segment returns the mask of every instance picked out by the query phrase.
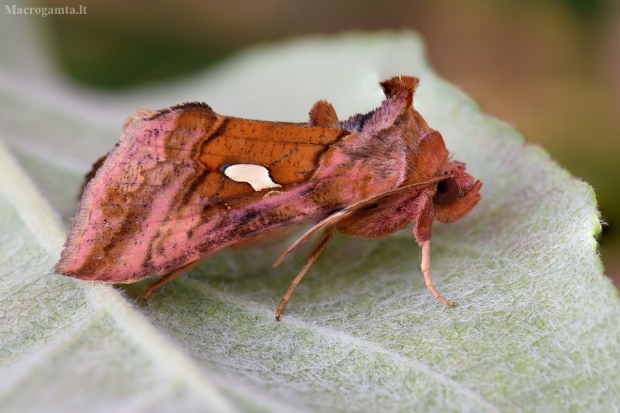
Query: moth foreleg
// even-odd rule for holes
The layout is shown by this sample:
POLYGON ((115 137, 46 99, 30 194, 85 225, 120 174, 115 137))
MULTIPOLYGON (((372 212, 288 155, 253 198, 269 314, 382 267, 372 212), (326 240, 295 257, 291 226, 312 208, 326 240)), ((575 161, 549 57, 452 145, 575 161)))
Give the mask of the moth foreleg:
POLYGON ((431 292, 435 298, 445 305, 450 306, 455 306, 455 303, 445 298, 438 292, 433 283, 430 271, 431 260, 430 239, 422 242, 422 249, 421 270, 424 276, 425 281, 426 285, 431 292))
POLYGON ((327 230, 327 231, 323 239, 314 251, 310 257, 308 261, 295 278, 283 298, 276 310, 275 317, 277 321, 280 321, 280 316, 284 308, 290 299, 293 293, 298 285, 301 281, 304 276, 309 269, 316 261, 327 245, 332 238, 336 230, 335 228, 331 228, 327 230))
POLYGON ((153 292, 165 284, 185 274, 193 269, 201 260, 196 260, 160 277, 159 279, 149 285, 146 290, 143 294, 141 298, 145 301, 151 294, 153 292))

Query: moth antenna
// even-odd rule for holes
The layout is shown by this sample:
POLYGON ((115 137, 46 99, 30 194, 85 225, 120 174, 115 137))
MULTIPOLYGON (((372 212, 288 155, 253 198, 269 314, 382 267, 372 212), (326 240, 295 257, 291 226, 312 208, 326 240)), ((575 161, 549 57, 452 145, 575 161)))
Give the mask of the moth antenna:
POLYGON ((294 251, 302 244, 306 241, 313 235, 321 229, 328 227, 334 227, 336 223, 350 215, 351 211, 348 211, 346 208, 333 214, 323 220, 310 229, 291 246, 287 250, 273 265, 275 268, 279 265, 294 251))
POLYGON ((310 229, 291 246, 273 265, 275 267, 282 263, 285 259, 305 241, 321 229, 336 226, 341 221, 349 217, 361 208, 374 202, 380 198, 421 186, 427 185, 454 176, 450 173, 445 175, 421 182, 396 188, 376 195, 353 204, 341 210, 334 213, 323 220, 310 229))
POLYGON ((284 308, 290 299, 296 288, 303 278, 309 269, 317 260, 332 238, 335 232, 335 228, 331 228, 325 235, 321 242, 314 251, 305 265, 295 278, 283 298, 276 310, 275 315, 276 321, 280 321, 281 314, 284 308))

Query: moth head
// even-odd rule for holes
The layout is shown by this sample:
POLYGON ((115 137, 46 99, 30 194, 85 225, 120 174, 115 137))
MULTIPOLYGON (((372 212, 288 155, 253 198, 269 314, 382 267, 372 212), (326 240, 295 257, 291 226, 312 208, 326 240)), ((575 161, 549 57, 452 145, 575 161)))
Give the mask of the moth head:
POLYGON ((438 221, 446 223, 453 222, 468 214, 481 199, 479 192, 482 182, 473 178, 470 174, 466 172, 466 166, 463 162, 453 161, 448 164, 444 173, 446 178, 437 182, 433 198, 434 210, 434 216, 438 221))

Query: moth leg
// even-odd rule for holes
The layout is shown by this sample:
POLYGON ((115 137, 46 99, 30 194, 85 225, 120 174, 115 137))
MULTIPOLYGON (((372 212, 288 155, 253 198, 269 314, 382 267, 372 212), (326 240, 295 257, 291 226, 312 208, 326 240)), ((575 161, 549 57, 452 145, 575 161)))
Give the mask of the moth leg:
POLYGON ((424 276, 425 281, 426 285, 431 292, 435 298, 445 305, 453 307, 455 303, 445 298, 438 292, 433 283, 430 271, 431 259, 430 240, 425 240, 422 245, 422 249, 421 270, 424 276))
POLYGON ((301 281, 304 276, 309 269, 316 261, 327 245, 332 238, 335 232, 335 228, 330 228, 327 232, 321 242, 313 252, 305 266, 301 270, 295 278, 283 298, 276 310, 275 315, 276 321, 280 321, 280 317, 283 310, 286 305, 287 304, 296 288, 301 281))
POLYGON ((174 270, 173 271, 162 276, 157 280, 149 285, 146 290, 143 294, 141 298, 145 300, 156 290, 165 284, 185 274, 193 269, 201 260, 197 260, 192 262, 174 270))

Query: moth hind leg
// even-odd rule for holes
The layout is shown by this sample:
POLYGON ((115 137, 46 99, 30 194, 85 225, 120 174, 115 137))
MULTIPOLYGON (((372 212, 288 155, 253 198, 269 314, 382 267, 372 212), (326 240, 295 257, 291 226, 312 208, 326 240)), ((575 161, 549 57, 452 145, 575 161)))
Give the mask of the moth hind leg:
POLYGON ((193 269, 202 260, 197 260, 192 262, 174 270, 173 271, 162 276, 160 278, 149 285, 146 290, 141 297, 145 301, 153 292, 167 283, 172 281, 177 278, 187 273, 193 269))

